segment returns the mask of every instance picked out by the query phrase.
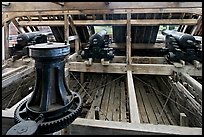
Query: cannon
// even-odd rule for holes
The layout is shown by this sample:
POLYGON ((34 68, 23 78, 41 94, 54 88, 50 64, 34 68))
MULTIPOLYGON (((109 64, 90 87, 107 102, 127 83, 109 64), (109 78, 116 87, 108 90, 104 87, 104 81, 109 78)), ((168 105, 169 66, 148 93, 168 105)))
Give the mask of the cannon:
POLYGON ((89 41, 86 48, 85 47, 83 51, 82 49, 81 55, 82 59, 87 59, 92 58, 93 60, 96 59, 103 59, 107 61, 112 60, 114 57, 114 53, 113 48, 110 48, 109 45, 111 42, 110 37, 109 39, 109 35, 107 35, 107 31, 104 29, 99 32, 92 35, 89 39, 89 41))
POLYGON ((165 30, 161 33, 164 35, 166 35, 165 44, 165 48, 164 48, 160 51, 165 55, 167 55, 167 58, 171 61, 178 62, 181 60, 191 63, 195 60, 201 62, 202 62, 202 48, 201 43, 200 41, 195 39, 195 37, 189 34, 184 33, 175 31, 176 30, 165 30))
POLYGON ((17 59, 23 56, 28 55, 28 49, 27 47, 34 44, 47 43, 47 35, 40 33, 42 32, 36 31, 38 32, 23 33, 18 35, 16 39, 16 43, 17 42, 14 46, 10 46, 9 49, 9 56, 11 57, 15 57, 13 58, 17 59))

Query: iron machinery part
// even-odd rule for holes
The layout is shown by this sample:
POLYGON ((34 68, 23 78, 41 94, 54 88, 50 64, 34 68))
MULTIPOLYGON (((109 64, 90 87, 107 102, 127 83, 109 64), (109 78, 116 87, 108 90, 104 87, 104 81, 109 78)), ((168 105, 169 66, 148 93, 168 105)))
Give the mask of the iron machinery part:
MULTIPOLYGON (((78 93, 71 91, 66 84, 64 75, 65 57, 69 54, 70 50, 69 46, 62 43, 47 43, 45 44, 40 44, 34 45, 29 47, 30 51, 30 55, 35 61, 36 78, 35 87, 31 97, 20 104, 15 110, 14 115, 15 123, 21 123, 20 126, 24 126, 22 124, 29 120, 33 121, 37 123, 38 127, 35 134, 46 134, 55 132, 66 127, 74 121, 80 114, 82 110, 82 100, 78 93)), ((9 134, 16 131, 11 130, 9 134)))

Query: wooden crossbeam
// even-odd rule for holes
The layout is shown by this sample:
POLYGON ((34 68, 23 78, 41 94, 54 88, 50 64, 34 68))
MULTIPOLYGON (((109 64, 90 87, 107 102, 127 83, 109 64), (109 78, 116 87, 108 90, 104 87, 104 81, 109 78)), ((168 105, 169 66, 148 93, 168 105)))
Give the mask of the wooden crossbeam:
MULTIPOLYGON (((196 25, 197 23, 197 19, 139 19, 137 20, 133 19, 131 20, 130 21, 131 25, 145 26, 146 25, 177 25, 175 24, 184 25, 196 25)), ((127 20, 75 20, 73 21, 74 25, 78 26, 85 25, 125 25, 127 24, 127 20)), ((60 26, 64 25, 64 21, 19 21, 19 25, 22 26, 60 26)))
POLYGON ((110 2, 108 6, 104 6, 104 2, 85 2, 87 3, 81 2, 64 2, 66 3, 58 2, 34 2, 11 2, 11 4, 9 8, 4 7, 2 10, 3 12, 8 11, 17 11, 15 12, 24 11, 33 11, 37 10, 41 11, 50 10, 56 10, 54 11, 61 10, 77 10, 90 9, 94 10, 101 9, 139 9, 146 9, 153 8, 151 9, 174 8, 181 8, 179 9, 186 8, 202 8, 202 2, 153 2, 149 3, 141 2, 110 2), (63 7, 57 5, 64 5, 63 7))
POLYGON ((187 73, 192 76, 202 76, 202 70, 194 69, 196 68, 192 65, 185 65, 184 67, 180 68, 175 67, 174 65, 164 64, 134 64, 128 65, 125 63, 111 63, 107 66, 104 66, 100 63, 94 63, 90 66, 88 66, 83 62, 71 62, 68 64, 66 64, 66 67, 68 67, 70 71, 83 72, 89 72, 108 73, 119 73, 124 74, 128 71, 126 70, 131 70, 133 74, 140 74, 159 75, 173 75, 173 71, 187 73))

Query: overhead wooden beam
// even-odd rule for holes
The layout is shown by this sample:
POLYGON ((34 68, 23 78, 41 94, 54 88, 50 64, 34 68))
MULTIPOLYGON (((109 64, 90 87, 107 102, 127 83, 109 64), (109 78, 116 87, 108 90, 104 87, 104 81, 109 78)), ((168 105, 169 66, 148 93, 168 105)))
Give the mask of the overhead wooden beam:
MULTIPOLYGON (((2 17, 2 27, 4 24, 4 22, 8 21, 16 17, 24 16, 28 16, 28 15, 32 16, 45 15, 61 15, 68 14, 72 15, 85 14, 127 14, 127 10, 125 9, 111 9, 105 10, 79 10, 61 9, 53 11, 52 7, 51 9, 50 7, 50 11, 43 9, 42 9, 38 11, 34 10, 29 11, 14 11, 11 9, 8 11, 3 12, 2 17)), ((131 9, 131 13, 188 13, 202 15, 202 8, 164 8, 154 9, 150 8, 152 9, 131 9)))
MULTIPOLYGON (((175 24, 183 25, 181 24, 190 25, 196 25, 197 23, 197 19, 139 19, 137 20, 133 19, 131 20, 130 21, 131 25, 143 26, 152 25, 177 25, 175 24)), ((127 20, 77 20, 73 21, 74 25, 78 26, 85 25, 125 25, 127 24, 127 20)), ((62 26, 64 25, 64 21, 19 21, 19 25, 22 26, 62 26)))
POLYGON ((87 3, 81 2, 66 2, 65 1, 64 6, 58 6, 59 3, 62 4, 62 3, 58 2, 57 4, 54 2, 10 2, 11 4, 9 8, 2 8, 3 13, 4 12, 7 11, 17 11, 15 12, 24 11, 32 11, 37 10, 41 11, 46 10, 67 10, 72 9, 77 10, 90 9, 94 10, 99 9, 132 9, 153 8, 151 9, 158 8, 202 8, 202 2, 153 2, 149 3, 141 2, 113 2, 109 3, 109 6, 104 6, 104 2, 85 2, 87 3))
POLYGON ((127 73, 127 82, 128 96, 129 104, 130 118, 130 122, 133 123, 140 123, 140 118, 139 109, 135 93, 134 82, 133 83, 132 71, 128 70, 127 73))
POLYGON ((62 21, 19 21, 19 26, 64 26, 64 23, 66 22, 62 21))
POLYGON ((61 6, 64 6, 64 2, 52 2, 54 3, 61 6))

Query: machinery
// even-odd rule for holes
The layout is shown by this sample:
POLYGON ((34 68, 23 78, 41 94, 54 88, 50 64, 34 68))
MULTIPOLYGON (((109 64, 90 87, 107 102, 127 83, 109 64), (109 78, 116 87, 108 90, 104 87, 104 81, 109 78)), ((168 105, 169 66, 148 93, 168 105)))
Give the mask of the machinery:
POLYGON ((114 56, 114 53, 113 48, 111 48, 108 46, 111 42, 109 38, 109 35, 107 35, 107 31, 103 29, 99 32, 92 35, 89 39, 89 41, 87 47, 81 52, 81 56, 83 59, 87 59, 92 58, 93 60, 96 59, 104 59, 106 61, 112 60, 114 56))
POLYGON ((35 59, 36 80, 34 90, 31 97, 26 100, 19 105, 16 109, 14 113, 14 119, 16 124, 8 130, 7 135, 26 135, 47 134, 55 132, 60 130, 66 127, 74 121, 80 114, 82 110, 82 100, 78 93, 72 91, 67 87, 64 75, 65 57, 69 54, 70 50, 69 45, 61 43, 45 43, 43 44, 38 44, 29 46, 30 50, 30 56, 35 59))
POLYGON ((23 56, 28 55, 28 48, 26 48, 30 45, 34 44, 47 43, 47 35, 43 34, 40 32, 32 32, 28 33, 23 33, 18 35, 16 41, 18 43, 13 46, 9 47, 9 54, 10 56, 15 58, 17 59, 23 56))
POLYGON ((162 49, 162 53, 167 54, 167 59, 168 57, 169 61, 179 62, 181 60, 191 63, 193 63, 194 60, 201 62, 202 62, 202 50, 201 41, 195 39, 195 37, 189 34, 184 33, 175 31, 176 30, 166 30, 161 33, 164 35, 166 35, 165 46, 166 47, 162 49))

